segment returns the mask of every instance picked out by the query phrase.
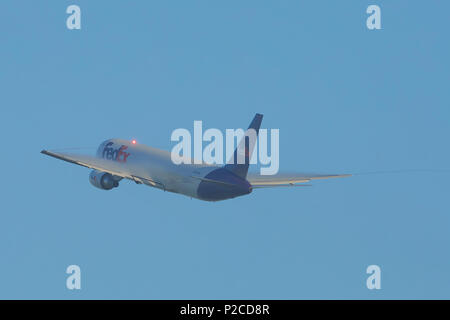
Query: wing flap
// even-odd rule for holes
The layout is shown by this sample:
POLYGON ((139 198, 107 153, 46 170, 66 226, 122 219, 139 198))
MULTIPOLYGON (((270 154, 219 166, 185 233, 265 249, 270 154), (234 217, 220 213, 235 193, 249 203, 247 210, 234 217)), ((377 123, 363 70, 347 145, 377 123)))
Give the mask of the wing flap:
POLYGON ((252 184, 252 188, 254 189, 259 188, 263 188, 280 187, 312 187, 312 185, 310 184, 298 184, 291 183, 287 184, 262 184, 260 185, 256 184, 252 184))
POLYGON ((339 178, 351 176, 350 174, 309 174, 299 173, 268 175, 262 175, 253 173, 249 173, 247 179, 251 184, 253 188, 275 187, 282 186, 286 187, 293 186, 306 186, 299 183, 309 182, 313 180, 325 179, 334 178, 339 178))

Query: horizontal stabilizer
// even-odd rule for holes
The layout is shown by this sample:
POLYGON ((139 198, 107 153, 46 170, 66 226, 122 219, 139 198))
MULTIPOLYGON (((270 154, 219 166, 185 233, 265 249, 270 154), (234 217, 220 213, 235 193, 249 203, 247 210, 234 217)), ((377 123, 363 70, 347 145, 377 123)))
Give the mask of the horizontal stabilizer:
POLYGON ((190 176, 193 178, 198 179, 202 181, 215 183, 220 184, 221 184, 232 186, 236 186, 233 184, 222 181, 211 179, 206 178, 202 177, 194 176, 190 176))

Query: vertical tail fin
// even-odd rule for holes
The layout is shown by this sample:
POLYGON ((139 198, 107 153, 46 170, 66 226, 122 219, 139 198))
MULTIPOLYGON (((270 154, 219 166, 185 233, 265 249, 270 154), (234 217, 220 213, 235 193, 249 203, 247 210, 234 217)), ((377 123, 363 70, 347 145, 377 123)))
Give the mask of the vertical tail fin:
POLYGON ((233 156, 224 167, 226 169, 232 172, 241 178, 246 179, 251 157, 255 146, 261 124, 263 116, 262 114, 256 114, 249 126, 243 138, 240 142, 238 146, 235 150, 233 156))

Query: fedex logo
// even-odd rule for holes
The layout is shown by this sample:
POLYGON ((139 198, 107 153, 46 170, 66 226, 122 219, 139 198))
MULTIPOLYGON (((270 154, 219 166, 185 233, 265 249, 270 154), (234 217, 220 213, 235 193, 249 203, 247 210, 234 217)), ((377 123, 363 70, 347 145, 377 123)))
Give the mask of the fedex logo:
POLYGON ((105 146, 103 150, 102 157, 106 159, 112 160, 125 163, 130 153, 125 152, 125 151, 128 147, 124 145, 117 149, 112 148, 113 142, 108 142, 105 146))

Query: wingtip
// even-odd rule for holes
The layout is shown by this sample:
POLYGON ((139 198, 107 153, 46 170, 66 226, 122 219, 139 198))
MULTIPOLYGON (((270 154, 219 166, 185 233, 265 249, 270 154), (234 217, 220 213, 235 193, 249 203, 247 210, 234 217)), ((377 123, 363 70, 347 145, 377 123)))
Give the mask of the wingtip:
POLYGON ((53 154, 47 150, 46 149, 42 149, 40 153, 45 155, 52 156, 53 156, 53 154))
POLYGON ((349 177, 353 176, 353 174, 340 174, 336 176, 339 177, 343 177, 341 178, 349 177))

